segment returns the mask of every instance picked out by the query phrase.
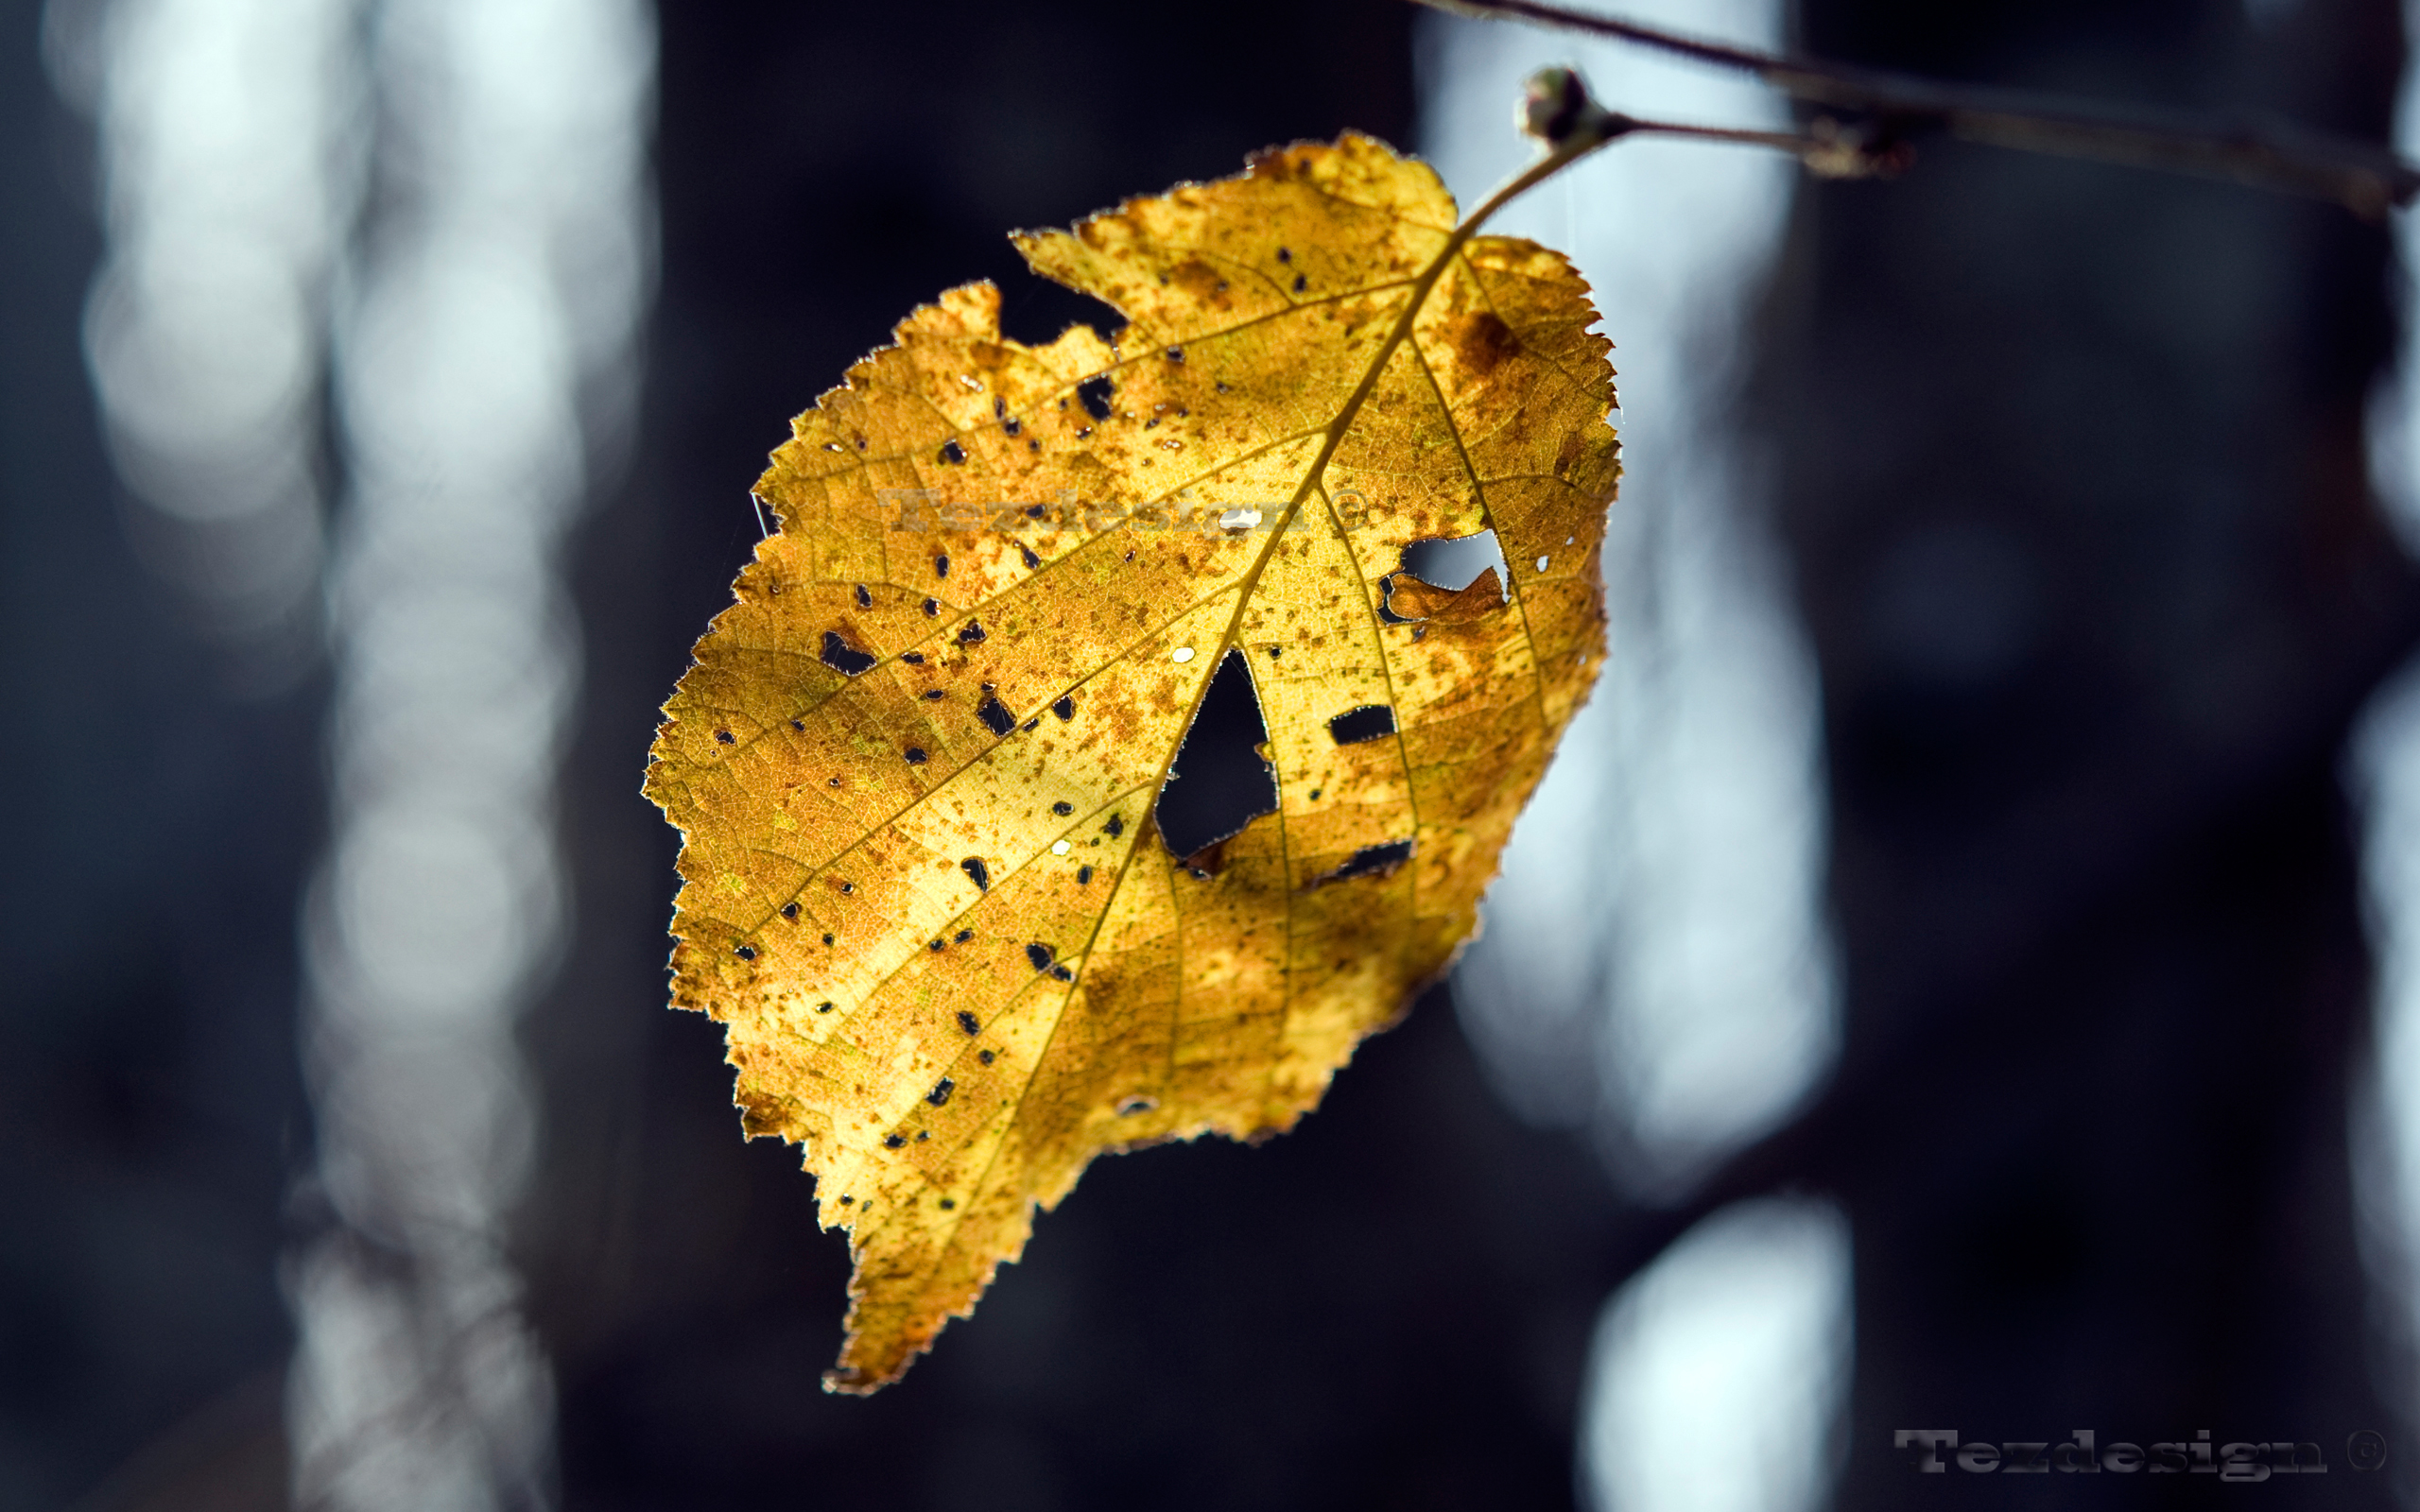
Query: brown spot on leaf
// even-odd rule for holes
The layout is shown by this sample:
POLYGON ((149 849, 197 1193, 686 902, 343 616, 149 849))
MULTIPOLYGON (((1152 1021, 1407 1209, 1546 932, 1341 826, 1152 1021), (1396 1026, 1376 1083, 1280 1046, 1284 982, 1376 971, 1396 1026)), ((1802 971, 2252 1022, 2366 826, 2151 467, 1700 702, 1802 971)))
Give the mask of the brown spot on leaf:
POLYGON ((1520 341, 1505 321, 1491 310, 1463 316, 1452 328, 1451 338, 1458 363, 1476 376, 1485 378, 1508 359, 1522 352, 1520 341))

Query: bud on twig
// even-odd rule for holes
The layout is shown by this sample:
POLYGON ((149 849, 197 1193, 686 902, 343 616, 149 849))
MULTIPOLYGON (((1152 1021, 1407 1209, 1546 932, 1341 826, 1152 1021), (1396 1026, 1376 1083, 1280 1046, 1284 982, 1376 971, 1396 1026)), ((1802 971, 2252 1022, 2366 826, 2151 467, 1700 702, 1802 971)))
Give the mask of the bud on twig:
POLYGON ((1637 130, 1768 146, 1793 152, 1818 177, 1888 177, 1913 161, 1907 135, 1922 129, 2003 147, 2206 177, 2333 201, 2369 219, 2420 198, 2420 168, 2375 143, 2345 139, 2287 124, 2174 112, 1939 80, 1713 43, 1546 0, 1412 0, 1455 15, 1518 22, 1627 42, 1705 64, 1745 72, 1808 106, 1844 117, 1817 116, 1807 136, 1695 128, 1634 120, 1593 106, 1571 70, 1548 69, 1531 78, 1521 113, 1521 129, 1559 150, 1572 145, 1576 152, 1637 130))
POLYGON ((1559 148, 1584 135, 1599 141, 1619 133, 1616 122, 1626 128, 1628 119, 1613 117, 1591 100, 1583 79, 1574 68, 1550 66, 1533 73, 1526 82, 1516 119, 1520 130, 1550 148, 1559 148))
POLYGON ((1572 67, 1553 66, 1539 71, 1527 79, 1515 120, 1522 131, 1556 152, 1580 153, 1626 134, 1643 132, 1771 147, 1793 154, 1817 177, 1840 179, 1893 176, 1912 162, 1912 149, 1895 137, 1885 123, 1848 125, 1828 116, 1817 117, 1808 135, 1643 120, 1604 109, 1594 102, 1582 77, 1572 67))

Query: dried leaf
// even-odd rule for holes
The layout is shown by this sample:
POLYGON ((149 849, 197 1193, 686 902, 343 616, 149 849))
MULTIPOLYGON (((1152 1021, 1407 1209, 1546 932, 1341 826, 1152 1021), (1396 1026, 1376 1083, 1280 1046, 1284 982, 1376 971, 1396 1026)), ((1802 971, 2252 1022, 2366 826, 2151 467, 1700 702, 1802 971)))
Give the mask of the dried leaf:
POLYGON ((1114 347, 1081 325, 1037 350, 1003 337, 991 284, 950 290, 801 417, 757 490, 779 516, 666 707, 647 789, 683 833, 673 1001, 724 1021, 746 1130, 801 1143, 824 1223, 849 1228, 855 1260, 849 1339, 827 1386, 863 1393, 893 1380, 981 1291, 1096 1155, 1209 1132, 1253 1139, 1291 1127, 1365 1036, 1388 1024, 1469 935, 1502 844, 1603 654, 1598 546, 1617 472, 1611 374, 1583 284, 1561 256, 1517 239, 1453 240, 1455 205, 1429 168, 1353 135, 1261 155, 1240 178, 1177 190, 1016 242, 1035 270, 1108 301, 1130 320, 1114 347), (1187 863, 1157 837, 1154 806, 1210 679, 1231 651, 1244 657, 1266 724, 1279 807, 1187 863), (1494 529, 1514 572, 1445 593, 1402 575, 1405 547, 1494 529))
POLYGON ((1507 597, 1495 569, 1490 567, 1466 588, 1457 591, 1439 588, 1400 575, 1392 581, 1384 601, 1389 612, 1407 620, 1429 620, 1459 624, 1478 620, 1500 611, 1507 597))

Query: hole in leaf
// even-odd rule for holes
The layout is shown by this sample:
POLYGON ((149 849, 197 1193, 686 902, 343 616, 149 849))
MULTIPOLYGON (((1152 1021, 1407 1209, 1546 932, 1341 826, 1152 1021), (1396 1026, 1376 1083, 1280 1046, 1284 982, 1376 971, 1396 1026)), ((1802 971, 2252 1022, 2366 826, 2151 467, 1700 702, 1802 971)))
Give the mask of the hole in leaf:
POLYGON ((1112 413, 1111 400, 1115 391, 1113 381, 1106 375, 1100 375, 1079 383, 1077 394, 1086 412, 1097 421, 1108 420, 1112 413))
POLYGON ((1410 838, 1380 845, 1361 848, 1337 868, 1314 880, 1310 885, 1314 887, 1357 877, 1373 875, 1385 876, 1397 869, 1411 857, 1414 843, 1410 838))
POLYGON ((852 645, 836 630, 826 630, 822 636, 820 659, 825 665, 851 677, 859 675, 875 665, 876 659, 873 655, 852 645))
POLYGON ((1392 707, 1387 705, 1363 705, 1333 717, 1327 722, 1332 736, 1340 747, 1381 739, 1395 732, 1396 726, 1392 707))
POLYGON ((959 863, 960 868, 976 884, 979 889, 988 891, 989 882, 988 868, 980 857, 967 857, 959 863))
POLYGON ((1491 566, 1497 568, 1500 582, 1510 581, 1510 570, 1495 533, 1492 529, 1459 538, 1435 538, 1415 541, 1404 548, 1401 560, 1402 570, 1430 586, 1457 593, 1469 587, 1491 566))
POLYGON ((1016 718, 995 696, 985 697, 977 709, 977 715, 995 736, 1005 736, 1016 728, 1016 718))
POLYGON ((1031 273, 1019 260, 1005 257, 993 275, 1003 295, 1000 320, 1003 334, 1028 346, 1046 345, 1075 324, 1087 324, 1105 340, 1114 337, 1126 322, 1114 307, 1102 301, 1031 273))
POLYGON ((1164 843, 1174 857, 1189 857, 1240 833, 1253 818, 1277 811, 1275 774, 1258 748, 1270 739, 1246 657, 1230 649, 1216 671, 1157 800, 1153 816, 1164 843))

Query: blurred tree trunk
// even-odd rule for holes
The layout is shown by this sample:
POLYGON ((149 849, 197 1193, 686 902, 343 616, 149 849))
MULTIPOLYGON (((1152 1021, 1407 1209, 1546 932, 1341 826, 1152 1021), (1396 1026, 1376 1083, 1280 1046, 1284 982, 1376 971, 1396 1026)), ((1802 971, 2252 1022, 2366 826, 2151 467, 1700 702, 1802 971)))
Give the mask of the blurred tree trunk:
MULTIPOLYGON (((2370 977, 2340 764, 2348 722, 2413 643, 2414 582, 2366 483, 2362 408, 2393 344, 2387 234, 2338 211, 2218 185, 1937 143, 1899 183, 1814 185, 1803 197, 1771 311, 1757 400, 1775 446, 1781 516, 1824 677, 1835 843, 1831 890, 1845 968, 1847 1045, 1815 1177, 1841 1194, 1856 1226, 1857 1376, 1843 1506, 1936 1505, 1946 1487, 1891 1447, 1897 1428, 1955 1428, 1965 1440, 2060 1440, 2083 1427, 2109 1440, 2315 1440, 2329 1457, 2328 1505, 2386 1504, 2389 1476, 2354 1475, 2342 1459, 2349 1432, 2394 1429, 2377 1394, 2347 1158, 2347 1094, 2367 1042, 2370 977)), ((2311 125, 2383 140, 2404 44, 2392 0, 2305 0, 2256 28, 2233 0, 1918 6, 1904 0, 1808 0, 1803 40, 1816 53, 1938 75, 2202 108, 2272 109, 2311 125)), ((2189 1474, 2132 1486, 2152 1498, 2203 1494, 2189 1474)))

